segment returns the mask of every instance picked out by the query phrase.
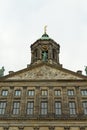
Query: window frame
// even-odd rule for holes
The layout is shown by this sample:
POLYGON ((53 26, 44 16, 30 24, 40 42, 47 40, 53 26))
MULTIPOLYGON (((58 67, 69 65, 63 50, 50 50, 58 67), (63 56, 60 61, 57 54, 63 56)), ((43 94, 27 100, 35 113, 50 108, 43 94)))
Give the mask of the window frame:
POLYGON ((31 89, 33 90, 28 90, 27 93, 28 96, 34 96, 35 94, 35 90, 31 89))
POLYGON ((27 109, 26 112, 27 110, 27 115, 34 115, 34 101, 28 101, 27 104, 27 109))
POLYGON ((84 115, 87 115, 87 101, 83 101, 82 104, 84 115))
POLYGON ((15 96, 21 96, 21 90, 17 89, 19 90, 15 90, 14 95, 15 96))
POLYGON ((81 95, 83 96, 87 96, 87 89, 81 89, 81 95))
POLYGON ((46 116, 48 113, 48 102, 46 101, 42 101, 41 104, 41 114, 42 116, 46 116))
POLYGON ((4 96, 8 96, 8 90, 2 90, 1 95, 4 96))
POLYGON ((6 110, 7 102, 5 101, 0 101, 0 115, 4 115, 6 110))
POLYGON ((44 89, 45 90, 41 90, 41 95, 44 96, 48 96, 48 90, 44 89))
POLYGON ((55 106, 54 104, 55 110, 55 115, 57 116, 61 116, 62 114, 62 106, 61 101, 55 101, 55 106))
POLYGON ((57 89, 54 90, 54 95, 57 96, 61 96, 61 90, 57 89))
POLYGON ((70 101, 69 104, 69 111, 70 115, 76 115, 76 105, 75 101, 70 101))
POLYGON ((20 101, 14 101, 13 104, 13 115, 19 115, 20 113, 20 101))
POLYGON ((68 89, 67 92, 68 96, 74 96, 74 90, 72 89, 68 89))

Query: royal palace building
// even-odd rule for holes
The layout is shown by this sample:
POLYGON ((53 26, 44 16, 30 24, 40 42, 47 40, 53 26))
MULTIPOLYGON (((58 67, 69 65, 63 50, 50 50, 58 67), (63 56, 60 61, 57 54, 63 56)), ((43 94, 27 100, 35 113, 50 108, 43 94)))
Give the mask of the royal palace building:
POLYGON ((63 68, 59 61, 60 45, 58 44, 52 39, 49 36, 45 31, 41 38, 35 41, 31 46, 31 63, 25 68, 16 72, 11 71, 8 75, 0 77, 0 130, 87 130, 87 76, 82 75, 81 71, 74 72, 70 70, 63 68))

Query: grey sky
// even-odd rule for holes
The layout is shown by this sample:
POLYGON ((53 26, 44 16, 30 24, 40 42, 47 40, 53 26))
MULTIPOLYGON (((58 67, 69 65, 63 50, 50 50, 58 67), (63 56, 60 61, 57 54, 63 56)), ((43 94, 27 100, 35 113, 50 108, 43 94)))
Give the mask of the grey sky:
POLYGON ((87 59, 86 61, 87 51, 87 4, 87 0, 0 0, 0 67, 4 66, 5 68, 5 74, 7 74, 9 70, 17 71, 26 67, 30 62, 31 57, 30 54, 30 45, 35 42, 38 38, 40 38, 43 33, 44 24, 48 26, 47 31, 48 35, 58 43, 59 43, 61 47, 60 54, 60 63, 63 64, 63 67, 74 71, 81 70, 83 70, 83 74, 84 72, 84 66, 87 65, 87 59))

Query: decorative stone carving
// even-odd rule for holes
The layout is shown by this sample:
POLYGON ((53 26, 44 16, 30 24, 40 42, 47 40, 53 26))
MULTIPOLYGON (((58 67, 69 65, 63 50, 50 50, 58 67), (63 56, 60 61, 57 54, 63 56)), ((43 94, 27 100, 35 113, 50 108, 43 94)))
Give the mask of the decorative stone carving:
POLYGON ((70 130, 70 127, 66 126, 65 128, 64 126, 64 130, 70 130))
POLYGON ((17 127, 20 129, 18 130, 23 130, 25 128, 22 126, 17 127))
POLYGON ((3 128, 4 130, 8 130, 10 128, 8 126, 4 126, 3 128))
POLYGON ((27 80, 32 79, 53 79, 51 80, 56 79, 81 79, 81 78, 75 75, 68 72, 63 71, 65 70, 60 70, 56 68, 54 68, 48 65, 41 65, 43 66, 36 67, 34 68, 21 73, 14 75, 10 77, 7 78, 10 79, 18 79, 16 80, 21 79, 21 80, 24 79, 29 79, 27 80))
POLYGON ((85 130, 85 127, 80 127, 80 130, 85 130))
POLYGON ((50 126, 49 129, 50 130, 54 130, 56 128, 54 126, 50 126))
POLYGON ((39 127, 33 127, 34 130, 39 130, 39 127))

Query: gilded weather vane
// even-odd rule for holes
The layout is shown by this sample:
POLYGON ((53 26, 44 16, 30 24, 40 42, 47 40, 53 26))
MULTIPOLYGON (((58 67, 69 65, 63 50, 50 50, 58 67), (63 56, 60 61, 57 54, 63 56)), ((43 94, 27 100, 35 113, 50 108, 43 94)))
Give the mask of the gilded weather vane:
POLYGON ((45 25, 44 28, 44 34, 46 34, 47 29, 47 25, 45 25))

